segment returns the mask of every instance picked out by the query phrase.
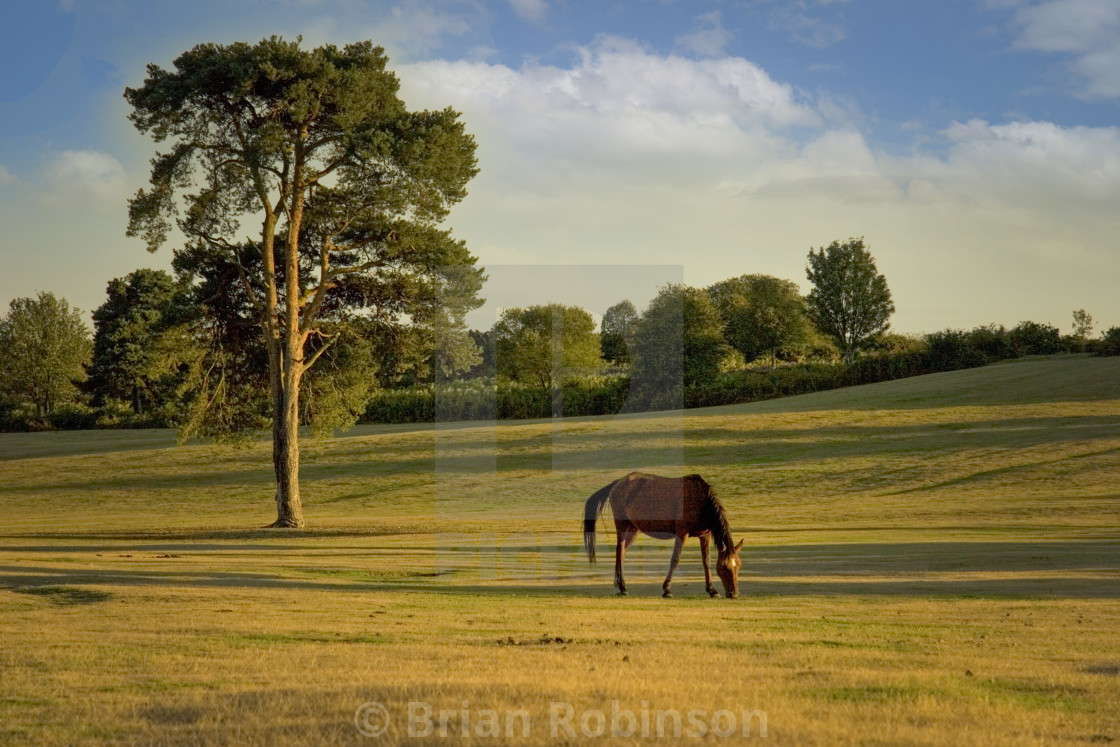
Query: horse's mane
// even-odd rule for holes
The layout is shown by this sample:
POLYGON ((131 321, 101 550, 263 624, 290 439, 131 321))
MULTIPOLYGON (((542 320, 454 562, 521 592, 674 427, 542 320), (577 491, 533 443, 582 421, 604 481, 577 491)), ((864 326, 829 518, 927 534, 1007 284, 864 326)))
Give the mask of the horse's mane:
POLYGON ((705 487, 707 492, 702 513, 706 523, 711 530, 714 542, 721 553, 729 551, 734 545, 725 509, 722 504, 715 495, 714 490, 702 478, 698 478, 700 483, 705 487))

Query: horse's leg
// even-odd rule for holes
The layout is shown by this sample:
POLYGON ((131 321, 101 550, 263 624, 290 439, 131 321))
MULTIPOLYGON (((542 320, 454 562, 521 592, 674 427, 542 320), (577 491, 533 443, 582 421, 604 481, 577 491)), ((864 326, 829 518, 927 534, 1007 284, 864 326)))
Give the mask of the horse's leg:
POLYGON ((668 573, 663 585, 663 597, 671 599, 672 595, 670 588, 672 576, 675 569, 679 561, 683 546, 684 536, 678 534, 675 539, 675 543, 668 573))
POLYGON ((616 533, 617 537, 616 546, 616 555, 615 584, 618 589, 618 596, 626 596, 627 592, 623 574, 623 562, 626 550, 633 541, 636 535, 636 529, 623 526, 616 525, 616 533))
POLYGON ((705 577, 705 588, 710 597, 718 597, 718 593, 712 584, 709 565, 709 547, 710 535, 706 533, 699 536, 700 545, 705 577))

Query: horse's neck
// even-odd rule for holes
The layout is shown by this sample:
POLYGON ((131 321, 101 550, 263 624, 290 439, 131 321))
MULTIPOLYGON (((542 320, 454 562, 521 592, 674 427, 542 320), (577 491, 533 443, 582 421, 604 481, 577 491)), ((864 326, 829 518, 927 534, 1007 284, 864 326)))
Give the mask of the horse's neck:
POLYGON ((710 530, 713 539, 715 543, 720 557, 722 557, 730 553, 734 545, 730 530, 725 521, 721 521, 720 513, 714 505, 710 513, 710 526, 704 527, 710 530))

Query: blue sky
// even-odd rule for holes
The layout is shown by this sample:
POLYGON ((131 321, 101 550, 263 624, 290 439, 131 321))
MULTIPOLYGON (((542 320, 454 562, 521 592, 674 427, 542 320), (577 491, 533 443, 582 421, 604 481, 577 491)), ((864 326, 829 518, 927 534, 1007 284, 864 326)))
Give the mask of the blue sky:
POLYGON ((302 35, 307 46, 369 38, 387 48, 410 107, 456 107, 478 140, 481 173, 449 222, 495 277, 485 292, 497 306, 551 300, 583 303, 596 314, 625 296, 642 306, 660 282, 677 279, 701 286, 736 274, 761 272, 792 279, 808 290, 803 270, 808 249, 854 235, 865 236, 897 300, 896 330, 913 332, 1033 319, 1069 329, 1071 310, 1084 307, 1104 326, 1120 325, 1120 126, 1120 3, 1116 0, 774 0, 578 2, 574 0, 241 0, 180 2, 117 0, 19 0, 5 5, 7 36, 0 55, 0 218, 5 271, 0 276, 0 303, 49 289, 87 311, 102 303, 106 282, 141 266, 167 267, 171 248, 152 256, 124 234, 127 197, 144 184, 154 145, 130 128, 122 88, 141 83, 149 61, 165 66, 193 44, 302 35), (585 281, 556 283, 555 265, 570 265, 585 281))

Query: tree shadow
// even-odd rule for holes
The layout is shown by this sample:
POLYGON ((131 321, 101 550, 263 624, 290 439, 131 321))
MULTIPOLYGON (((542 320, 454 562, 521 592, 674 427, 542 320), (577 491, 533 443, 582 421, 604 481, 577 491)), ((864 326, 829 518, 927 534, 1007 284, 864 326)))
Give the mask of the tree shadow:
MULTIPOLYGON (((1070 598, 1120 598, 1120 540, 1099 539, 1032 542, 909 542, 783 545, 762 546, 744 551, 744 571, 739 580, 743 595, 1070 598)), ((198 567, 188 555, 167 569, 137 568, 132 563, 116 564, 111 568, 77 568, 15 562, 0 566, 0 588, 22 589, 94 586, 135 586, 311 590, 325 592, 392 591, 500 596, 612 596, 612 563, 589 568, 577 545, 519 547, 503 558, 505 547, 484 544, 473 547, 422 553, 407 566, 324 568, 305 569, 312 577, 268 570, 223 571, 198 567)), ((656 551, 632 558, 626 571, 633 595, 659 594, 661 578, 667 569, 667 553, 656 551)), ((703 594, 699 561, 687 554, 674 579, 674 590, 685 596, 703 594)), ((255 550, 273 549, 254 545, 255 550)))
MULTIPOLYGON (((1046 445, 1115 441, 1120 435, 1120 416, 1037 417, 953 423, 894 425, 853 425, 742 430, 719 427, 680 430, 679 435, 661 430, 633 433, 590 432, 546 434, 497 441, 482 436, 449 441, 443 450, 437 442, 432 453, 416 456, 414 451, 388 452, 374 460, 362 459, 341 465, 305 463, 301 472, 303 482, 310 485, 321 480, 383 478, 388 475, 429 475, 433 485, 451 482, 466 476, 492 474, 497 479, 522 478, 524 472, 548 467, 549 474, 603 469, 603 482, 650 464, 682 462, 700 470, 704 465, 801 464, 828 458, 853 458, 902 453, 951 453, 982 448, 1007 448, 1009 433, 1014 433, 1014 448, 1022 449, 1046 445)), ((80 488, 85 491, 175 489, 187 483, 195 487, 259 487, 270 483, 273 472, 263 466, 259 469, 184 472, 169 476, 126 474, 94 480, 72 477, 3 488, 4 492, 23 493, 80 488)), ((1113 454, 1120 450, 1114 447, 1063 458, 1072 459, 1113 454)), ((376 494, 372 491, 344 496, 348 499, 376 494)))

